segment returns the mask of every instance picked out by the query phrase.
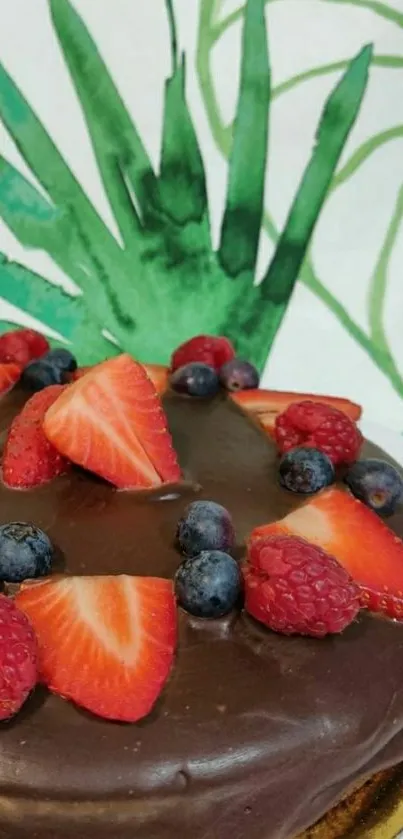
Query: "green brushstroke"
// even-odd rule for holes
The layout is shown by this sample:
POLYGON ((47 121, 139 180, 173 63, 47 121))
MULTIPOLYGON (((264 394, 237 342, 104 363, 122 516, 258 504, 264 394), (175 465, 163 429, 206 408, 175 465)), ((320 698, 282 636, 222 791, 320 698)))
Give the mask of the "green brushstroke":
POLYGON ((144 213, 148 201, 147 190, 155 181, 155 175, 144 145, 102 58, 96 45, 80 17, 68 0, 49 0, 53 24, 84 113, 102 179, 124 241, 131 242, 132 235, 137 234, 134 221, 130 227, 130 217, 134 215, 134 208, 128 202, 122 185, 110 160, 111 157, 126 175, 144 213))
POLYGON ((260 299, 251 317, 249 311, 243 316, 238 325, 248 333, 250 342, 255 344, 255 354, 262 352, 260 363, 264 363, 267 354, 263 339, 272 343, 284 316, 289 299, 298 278, 299 272, 333 176, 348 137, 357 117, 368 82, 368 73, 372 52, 372 47, 365 47, 353 61, 326 103, 317 132, 315 147, 294 200, 284 228, 280 236, 274 257, 258 289, 260 299))
POLYGON ((394 212, 390 221, 389 225, 372 278, 368 294, 370 329, 371 337, 375 344, 386 352, 390 353, 388 342, 384 326, 384 316, 388 278, 389 267, 395 243, 401 229, 403 218, 403 185, 399 191, 394 212))
POLYGON ((354 152, 346 163, 339 171, 334 178, 331 185, 331 191, 335 190, 352 177, 355 173, 365 162, 369 158, 379 149, 390 141, 403 137, 403 125, 398 125, 394 127, 378 133, 367 140, 354 152))
MULTIPOLYGON (((398 25, 399 27, 403 28, 403 13, 399 12, 385 3, 375 0, 320 0, 324 3, 342 4, 365 9, 374 13, 386 20, 398 25)), ((212 43, 218 41, 227 30, 242 19, 245 11, 245 6, 240 6, 224 18, 218 21, 210 15, 212 43)), ((288 0, 265 0, 266 3, 284 2, 288 2, 288 0)))
MULTIPOLYGON (((206 113, 214 140, 221 153, 228 159, 230 152, 232 127, 223 124, 211 71, 211 53, 218 36, 243 15, 242 7, 219 24, 220 32, 212 13, 212 0, 202 0, 200 12, 197 54, 197 70, 206 113)), ((382 371, 398 394, 403 396, 403 379, 397 370, 391 354, 387 353, 372 340, 351 317, 345 308, 334 295, 319 279, 314 269, 309 252, 300 268, 300 280, 331 312, 341 325, 362 348, 368 355, 376 366, 382 371)), ((380 147, 399 136, 401 127, 397 125, 395 128, 382 132, 364 143, 352 156, 333 179, 328 195, 343 183, 380 147)), ((288 90, 313 78, 335 72, 336 64, 328 64, 302 73, 277 86, 272 92, 272 99, 284 94, 288 90)), ((394 69, 402 67, 403 59, 397 56, 373 56, 372 65, 394 69)), ((269 212, 265 210, 263 220, 263 228, 273 243, 277 244, 280 235, 269 212)), ((339 69, 345 69, 347 62, 337 63, 339 69)))
POLYGON ((228 186, 218 254, 222 266, 226 273, 234 278, 244 274, 244 279, 249 284, 253 282, 260 234, 263 204, 267 154, 270 93, 270 72, 266 29, 264 16, 265 0, 255 0, 255 4, 249 3, 247 8, 243 33, 241 70, 237 114, 234 126, 232 147, 229 162, 228 186))
POLYGON ((41 276, 14 262, 9 261, 4 254, 0 254, 0 297, 11 302, 16 306, 26 311, 48 328, 63 335, 69 343, 80 348, 79 362, 83 364, 88 364, 112 354, 111 345, 102 335, 90 319, 80 296, 74 297, 68 294, 62 289, 44 280, 41 276))
POLYGON ((403 13, 399 12, 392 7, 378 0, 321 0, 324 2, 353 6, 358 8, 362 8, 375 13, 386 20, 396 24, 403 29, 403 13))
POLYGON ((205 246, 209 247, 207 194, 204 167, 196 134, 185 98, 185 59, 183 56, 166 85, 162 143, 160 167, 159 194, 165 218, 172 223, 180 227, 190 222, 200 223, 204 220, 207 224, 205 246))

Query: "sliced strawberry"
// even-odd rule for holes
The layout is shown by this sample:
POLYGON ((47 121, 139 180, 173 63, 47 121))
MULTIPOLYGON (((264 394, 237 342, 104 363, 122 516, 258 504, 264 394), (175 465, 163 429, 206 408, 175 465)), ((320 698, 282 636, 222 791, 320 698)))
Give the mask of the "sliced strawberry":
MULTIPOLYGON (((168 386, 169 368, 163 365, 155 364, 142 364, 152 382, 158 394, 161 395, 167 390, 168 386)), ((94 368, 95 364, 91 366, 78 367, 71 375, 71 381, 76 381, 80 379, 94 368)))
POLYGON ((24 367, 31 361, 38 359, 49 350, 49 344, 47 340, 44 336, 32 329, 18 329, 7 332, 0 336, 0 362, 8 363, 12 362, 24 367))
POLYGON ((153 385, 141 364, 136 362, 127 354, 122 354, 97 365, 79 380, 69 386, 47 413, 44 422, 45 434, 61 453, 74 462, 97 474, 121 488, 143 488, 157 486, 164 482, 174 482, 180 480, 180 471, 161 404, 153 385))
POLYGON ((169 368, 163 365, 155 364, 143 364, 144 369, 154 385, 156 390, 159 395, 163 395, 168 388, 169 368))
POLYGON ((19 379, 21 374, 21 368, 18 364, 12 363, 0 363, 0 396, 1 396, 8 392, 16 383, 19 379))
POLYGON ((104 718, 130 722, 134 722, 149 714, 171 670, 176 642, 176 610, 172 582, 164 579, 123 576, 59 577, 24 585, 15 598, 16 605, 30 620, 38 639, 40 679, 55 693, 104 718))
POLYGON ((71 376, 69 377, 71 382, 77 381, 80 379, 90 371, 94 368, 95 365, 90 365, 92 366, 87 366, 79 367, 69 375, 71 376))
POLYGON ((274 438, 275 424, 276 417, 287 409, 291 404, 307 400, 313 400, 338 409, 344 413, 355 422, 360 418, 362 411, 361 406, 346 399, 330 396, 320 395, 314 396, 309 394, 275 391, 264 389, 250 389, 228 394, 237 406, 250 415, 257 421, 268 435, 274 438))
POLYGON ((347 492, 336 488, 332 488, 322 492, 278 522, 256 528, 252 533, 250 538, 251 542, 271 534, 290 534, 301 537, 330 553, 346 568, 361 590, 361 604, 374 611, 382 612, 395 619, 403 620, 403 543, 374 512, 347 492))
POLYGON ((36 393, 27 401, 22 410, 14 419, 8 432, 3 453, 3 480, 6 485, 13 488, 26 489, 40 485, 67 471, 69 463, 58 451, 47 438, 44 433, 42 425, 47 410, 58 398, 66 386, 52 385, 36 393))

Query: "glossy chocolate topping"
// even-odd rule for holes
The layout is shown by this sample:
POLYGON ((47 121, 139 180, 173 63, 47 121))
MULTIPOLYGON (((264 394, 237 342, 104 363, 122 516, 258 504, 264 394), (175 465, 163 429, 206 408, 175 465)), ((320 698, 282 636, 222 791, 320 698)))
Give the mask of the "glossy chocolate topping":
MULTIPOLYGON (((341 636, 321 641, 278 636, 263 629, 242 613, 215 622, 197 621, 180 612, 180 641, 173 674, 151 715, 137 725, 103 722, 40 688, 13 722, 0 726, 0 839, 247 839, 290 839, 325 813, 362 777, 403 760, 403 626, 375 617, 364 616, 341 636)), ((180 560, 174 546, 175 525, 186 503, 195 496, 218 500, 230 510, 237 528, 240 555, 244 538, 254 526, 280 517, 297 502, 277 487, 274 446, 222 396, 208 403, 169 396, 166 405, 176 448, 189 485, 165 497, 119 492, 77 470, 34 492, 0 490, 0 521, 30 520, 46 530, 57 545, 59 562, 72 574, 121 573, 172 576, 180 560)), ((1 427, 4 431, 23 398, 17 393, 1 402, 1 427)), ((403 534, 403 517, 389 520, 396 531, 403 534)))

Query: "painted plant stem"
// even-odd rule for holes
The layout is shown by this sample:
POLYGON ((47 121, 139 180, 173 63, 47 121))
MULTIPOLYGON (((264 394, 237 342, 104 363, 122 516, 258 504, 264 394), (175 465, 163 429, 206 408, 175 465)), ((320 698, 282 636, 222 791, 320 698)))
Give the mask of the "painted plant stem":
MULTIPOLYGON (((378 345, 373 335, 369 336, 354 321, 343 306, 326 286, 320 281, 315 272, 309 253, 301 267, 299 278, 332 313, 338 321, 356 341, 388 379, 398 394, 403 397, 403 379, 396 367, 389 349, 378 345)), ((231 146, 231 127, 223 124, 211 70, 211 51, 216 40, 217 24, 213 25, 211 15, 214 4, 209 0, 202 0, 199 25, 199 32, 197 56, 197 68, 200 86, 211 131, 216 145, 227 160, 231 146)), ((371 138, 356 151, 334 178, 330 187, 329 194, 349 178, 365 161, 378 148, 403 134, 403 126, 397 126, 371 138)), ((335 66, 326 64, 325 68, 316 68, 291 79, 273 90, 273 95, 278 96, 308 79, 326 73, 334 72, 335 66)), ((273 243, 278 244, 279 233, 269 212, 266 210, 263 221, 263 228, 273 243)), ((372 62, 381 67, 397 67, 403 65, 403 59, 394 56, 389 63, 389 57, 375 56, 372 62)), ((231 26, 235 14, 226 19, 231 26)), ((347 66, 342 62, 340 70, 347 66)))
MULTIPOLYGON (((388 21, 394 23, 403 29, 403 14, 380 0, 321 0, 323 2, 348 5, 366 9, 374 13, 388 21)), ((224 18, 217 22, 215 18, 209 18, 212 22, 212 32, 213 42, 218 40, 230 26, 234 25, 242 19, 244 12, 244 6, 239 7, 224 18)), ((287 2, 287 0, 266 0, 266 3, 283 2, 287 2)))

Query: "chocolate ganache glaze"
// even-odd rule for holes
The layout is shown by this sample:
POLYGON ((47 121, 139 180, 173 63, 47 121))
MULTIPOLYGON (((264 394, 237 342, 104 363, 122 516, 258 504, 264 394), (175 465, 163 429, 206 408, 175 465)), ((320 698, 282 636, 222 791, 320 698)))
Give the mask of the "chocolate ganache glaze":
MULTIPOLYGON (((353 786, 369 774, 403 760, 403 625, 364 615, 340 636, 321 640, 281 637, 262 628, 242 613, 214 622, 193 619, 179 613, 180 636, 176 662, 170 679, 151 715, 134 726, 101 721, 39 688, 13 722, 0 725, 0 839, 224 839, 291 839, 329 810, 353 786)), ((259 430, 222 396, 206 403, 168 395, 165 405, 181 464, 189 483, 165 495, 119 492, 78 470, 30 493, 0 489, 0 521, 29 520, 46 529, 57 547, 59 565, 74 574, 139 574, 172 577, 180 560, 173 543, 176 525, 183 508, 194 497, 216 499, 231 511, 237 530, 240 556, 244 539, 254 526, 281 517, 298 502, 277 487, 275 449, 259 430)), ((25 397, 16 391, 1 401, 0 424, 3 433, 25 397)), ((396 532, 403 533, 402 515, 389 520, 396 532)))

